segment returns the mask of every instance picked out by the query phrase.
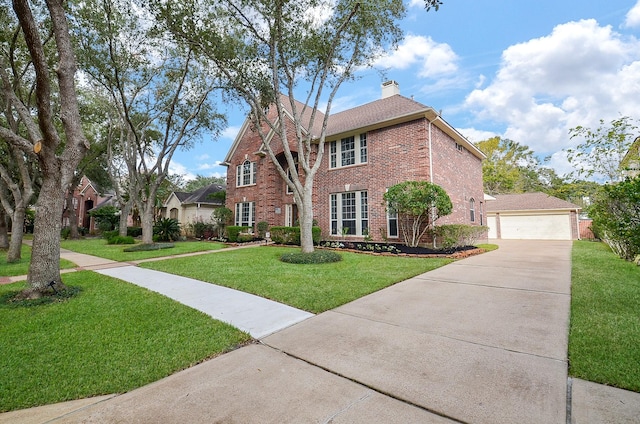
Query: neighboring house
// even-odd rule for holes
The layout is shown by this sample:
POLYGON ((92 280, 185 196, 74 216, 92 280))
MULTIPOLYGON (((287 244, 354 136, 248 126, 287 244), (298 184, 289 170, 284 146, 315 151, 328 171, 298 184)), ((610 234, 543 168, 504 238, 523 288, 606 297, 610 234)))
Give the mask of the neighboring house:
MULTIPOLYGON (((382 196, 391 185, 410 180, 430 181, 444 188, 452 200, 454 207, 452 214, 437 221, 437 224, 460 223, 479 225, 484 224, 484 206, 482 176, 483 153, 440 117, 439 113, 432 108, 400 95, 397 82, 389 81, 382 85, 382 99, 331 115, 328 122, 323 163, 314 180, 314 218, 323 231, 323 237, 334 236, 361 239, 366 236, 374 240, 399 238, 397 217, 387 214, 382 196)), ((298 212, 293 195, 261 148, 261 141, 247 118, 228 153, 224 163, 227 167, 227 207, 233 210, 235 225, 252 226, 264 220, 271 226, 296 226, 298 212)), ((291 149, 296 150, 295 136, 292 121, 285 123, 290 131, 291 149)), ((275 151, 276 157, 286 165, 283 152, 275 151)), ((270 107, 269 114, 275 121, 276 117, 275 107, 270 107)), ((319 128, 305 128, 313 134, 319 134, 319 128)), ((319 112, 315 122, 321 124, 323 117, 319 112)), ((286 111, 291 110, 287 101, 282 101, 286 111)))
POLYGON ((638 136, 632 144, 622 160, 620 166, 622 170, 623 176, 627 177, 634 178, 640 175, 640 138, 638 136))
MULTIPOLYGON (((99 193, 97 189, 91 181, 84 175, 79 184, 74 189, 72 201, 73 205, 72 209, 77 218, 78 226, 86 228, 90 231, 95 231, 96 227, 95 220, 89 216, 89 212, 96 206, 104 202, 107 198, 99 193)), ((62 218, 62 227, 69 227, 69 212, 66 210, 67 206, 67 199, 65 198, 64 210, 62 218)))
POLYGON ((564 200, 539 192, 534 193, 494 195, 495 200, 487 200, 486 204, 487 222, 489 229, 489 238, 498 239, 534 239, 557 240, 572 240, 580 238, 579 227, 579 215, 580 207, 564 200))
POLYGON ((183 225, 195 222, 210 221, 212 213, 215 209, 224 206, 224 192, 226 188, 224 184, 212 184, 192 192, 172 192, 163 205, 165 217, 176 219, 183 225))

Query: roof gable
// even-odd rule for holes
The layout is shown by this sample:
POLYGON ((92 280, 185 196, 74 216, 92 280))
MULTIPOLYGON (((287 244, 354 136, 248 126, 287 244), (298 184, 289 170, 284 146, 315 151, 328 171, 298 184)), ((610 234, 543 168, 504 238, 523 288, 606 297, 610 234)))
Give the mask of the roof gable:
POLYGON ((569 202, 541 192, 533 193, 495 195, 495 200, 490 200, 486 201, 486 212, 516 211, 539 210, 572 210, 581 209, 579 206, 569 202))

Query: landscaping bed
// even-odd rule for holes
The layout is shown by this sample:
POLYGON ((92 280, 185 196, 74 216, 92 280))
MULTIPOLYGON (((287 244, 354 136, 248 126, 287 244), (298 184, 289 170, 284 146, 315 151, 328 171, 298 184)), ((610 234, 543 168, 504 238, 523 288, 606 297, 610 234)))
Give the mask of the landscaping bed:
POLYGON ((326 248, 364 253, 384 255, 395 255, 439 258, 444 257, 448 258, 459 259, 482 253, 486 250, 473 246, 463 246, 443 249, 430 248, 422 246, 412 247, 398 243, 373 242, 361 241, 349 241, 343 240, 333 241, 321 241, 317 247, 326 248))

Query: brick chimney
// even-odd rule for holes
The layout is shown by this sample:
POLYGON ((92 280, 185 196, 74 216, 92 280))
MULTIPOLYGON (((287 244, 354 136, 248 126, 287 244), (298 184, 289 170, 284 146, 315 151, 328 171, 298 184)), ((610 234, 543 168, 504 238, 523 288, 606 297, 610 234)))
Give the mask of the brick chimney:
POLYGON ((381 97, 382 99, 393 96, 393 95, 400 94, 400 91, 399 86, 397 82, 393 80, 389 80, 382 83, 382 95, 381 97))

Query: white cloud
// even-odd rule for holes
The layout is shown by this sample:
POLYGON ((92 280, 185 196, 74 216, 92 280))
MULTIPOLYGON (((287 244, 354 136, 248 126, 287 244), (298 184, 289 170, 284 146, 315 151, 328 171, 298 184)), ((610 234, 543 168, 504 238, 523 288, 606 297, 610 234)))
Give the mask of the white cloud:
POLYGON ((229 126, 222 131, 221 136, 222 138, 226 139, 235 140, 235 139, 239 132, 241 127, 237 126, 229 126))
POLYGON ((185 180, 191 180, 196 178, 196 175, 194 174, 186 167, 182 164, 174 160, 171 160, 169 168, 169 174, 173 174, 180 175, 184 176, 185 180))
MULTIPOLYGON (((640 107, 640 45, 635 38, 626 38, 614 31, 608 26, 600 26, 594 19, 557 25, 550 35, 511 46, 503 52, 501 66, 494 79, 484 88, 474 90, 467 97, 465 106, 476 113, 477 119, 485 121, 478 126, 487 126, 487 121, 502 124, 505 128, 503 136, 530 147, 538 154, 547 155, 575 144, 579 141, 569 139, 569 129, 579 125, 597 127, 601 118, 607 121, 622 115, 637 116, 637 111, 640 107)), ((561 164, 558 156, 556 163, 561 164)))
POLYGON ((640 1, 638 1, 629 11, 626 16, 623 26, 629 28, 640 27, 640 1))
POLYGON ((221 165, 222 161, 216 161, 213 163, 202 163, 198 165, 197 169, 200 170, 207 170, 219 168, 224 169, 224 173, 226 174, 226 168, 221 165))
POLYGON ((482 141, 492 138, 498 135, 495 132, 479 130, 474 128, 458 128, 458 131, 472 143, 476 143, 482 141))
POLYGON ((407 35, 396 50, 380 58, 375 62, 374 66, 389 69, 397 69, 401 70, 418 65, 419 68, 418 75, 425 78, 432 78, 453 73, 458 70, 458 57, 449 45, 444 43, 438 43, 429 37, 413 35, 407 35))

